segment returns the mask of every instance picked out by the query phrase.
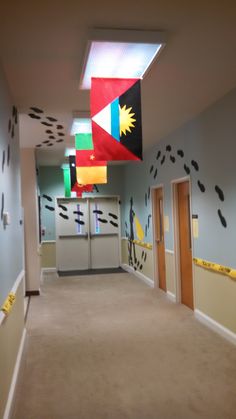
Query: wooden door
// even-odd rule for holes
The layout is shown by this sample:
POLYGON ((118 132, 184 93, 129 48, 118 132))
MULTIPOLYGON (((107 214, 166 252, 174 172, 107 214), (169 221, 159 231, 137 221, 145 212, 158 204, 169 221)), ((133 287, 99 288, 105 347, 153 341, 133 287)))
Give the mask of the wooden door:
POLYGON ((189 187, 189 182, 188 181, 177 184, 178 208, 179 237, 180 257, 180 266, 181 298, 181 302, 193 310, 193 290, 192 267, 192 250, 191 227, 190 200, 189 187))
POLYGON ((157 270, 159 283, 159 287, 166 292, 166 276, 165 259, 165 255, 164 232, 164 222, 163 199, 163 188, 159 188, 155 190, 155 199, 154 204, 155 202, 155 234, 156 248, 157 266, 157 270))

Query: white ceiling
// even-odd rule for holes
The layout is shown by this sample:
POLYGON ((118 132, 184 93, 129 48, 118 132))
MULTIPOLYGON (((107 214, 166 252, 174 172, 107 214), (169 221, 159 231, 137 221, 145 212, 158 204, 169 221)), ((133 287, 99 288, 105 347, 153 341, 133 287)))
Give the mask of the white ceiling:
POLYGON ((14 101, 20 112, 21 147, 33 147, 47 139, 46 130, 52 128, 43 126, 38 120, 33 120, 27 115, 31 106, 39 107, 44 111, 43 120, 48 116, 54 117, 59 121, 53 123, 52 131, 55 138, 52 147, 45 145, 41 162, 49 162, 54 150, 58 149, 57 154, 62 158, 64 143, 55 143, 58 138, 57 123, 64 126, 65 142, 69 144, 73 141, 69 134, 73 110, 89 110, 89 92, 79 90, 80 67, 84 56, 88 31, 94 27, 162 30, 166 31, 168 38, 167 45, 142 82, 142 104, 143 138, 144 149, 148 148, 182 124, 196 115, 227 92, 236 86, 236 5, 234 1, 209 1, 148 0, 141 3, 133 0, 114 2, 105 0, 85 2, 71 0, 65 1, 60 0, 22 1, 1 2, 0 11, 0 55, 12 93, 14 101))

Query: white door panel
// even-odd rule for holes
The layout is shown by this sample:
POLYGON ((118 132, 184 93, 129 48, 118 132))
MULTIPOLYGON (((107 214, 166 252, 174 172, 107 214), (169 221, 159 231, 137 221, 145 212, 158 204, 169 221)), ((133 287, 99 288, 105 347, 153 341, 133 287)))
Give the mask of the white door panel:
POLYGON ((119 241, 116 235, 111 235, 103 236, 98 235, 91 238, 91 260, 93 269, 119 267, 119 241))
POLYGON ((63 199, 58 199, 56 209, 56 223, 57 243, 56 250, 57 268, 59 271, 80 270, 89 269, 90 260, 88 237, 89 226, 88 223, 88 207, 87 200, 81 199, 73 199, 69 200, 63 199))
POLYGON ((56 235, 57 243, 56 247, 57 267, 58 271, 66 271, 118 267, 120 263, 119 232, 120 225, 119 220, 119 208, 117 198, 100 198, 68 199, 58 198, 56 208, 56 235))
POLYGON ((119 267, 119 227, 118 206, 118 202, 116 198, 97 198, 90 201, 90 226, 91 248, 91 268, 97 269, 98 268, 104 268, 119 267))

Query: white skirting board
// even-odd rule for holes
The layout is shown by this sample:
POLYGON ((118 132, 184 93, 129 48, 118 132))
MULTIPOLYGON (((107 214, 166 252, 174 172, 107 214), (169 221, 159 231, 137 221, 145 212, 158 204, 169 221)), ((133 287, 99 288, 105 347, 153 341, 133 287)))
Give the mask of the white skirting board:
POLYGON ((121 267, 126 271, 133 274, 137 277, 143 281, 149 286, 153 288, 154 288, 154 281, 153 281, 149 278, 140 272, 136 270, 132 267, 127 264, 121 264, 121 267))
POLYGON ((175 303, 176 303, 176 295, 171 292, 167 290, 166 293, 167 296, 169 300, 170 300, 175 303))
POLYGON ((14 394, 17 382, 21 361, 22 356, 25 342, 26 334, 26 329, 24 328, 19 348, 15 365, 12 379, 10 389, 8 396, 8 398, 5 410, 3 417, 3 419, 10 419, 11 416, 12 404, 14 398, 14 394))
POLYGON ((41 271, 42 275, 44 273, 52 273, 57 272, 57 268, 55 267, 51 267, 49 268, 42 268, 41 271))
POLYGON ((236 345, 236 334, 220 324, 199 310, 197 308, 194 312, 196 318, 201 322, 228 340, 235 345, 236 345))

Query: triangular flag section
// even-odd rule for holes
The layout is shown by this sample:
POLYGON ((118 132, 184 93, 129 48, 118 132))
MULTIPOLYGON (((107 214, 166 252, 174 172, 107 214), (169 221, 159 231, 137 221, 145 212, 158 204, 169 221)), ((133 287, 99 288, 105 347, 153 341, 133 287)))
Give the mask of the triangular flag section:
POLYGON ((92 78, 91 97, 91 106, 92 134, 94 150, 97 160, 138 160, 142 159, 142 137, 141 114, 141 106, 140 79, 128 79, 92 78))

